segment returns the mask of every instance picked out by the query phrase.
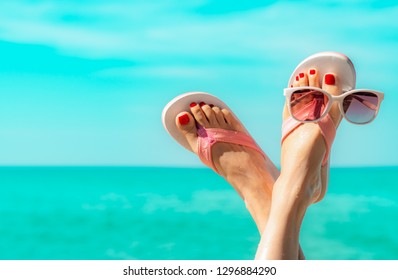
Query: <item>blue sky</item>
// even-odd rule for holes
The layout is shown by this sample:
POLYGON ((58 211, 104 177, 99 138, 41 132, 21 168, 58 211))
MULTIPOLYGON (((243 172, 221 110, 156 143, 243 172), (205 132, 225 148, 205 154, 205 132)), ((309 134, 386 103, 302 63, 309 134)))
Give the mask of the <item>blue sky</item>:
POLYGON ((333 50, 347 54, 353 60, 357 70, 357 87, 378 89, 385 92, 386 96, 377 120, 366 126, 356 126, 343 122, 339 129, 333 149, 332 166, 363 166, 398 165, 397 132, 397 113, 398 95, 395 88, 398 65, 398 4, 394 1, 213 1, 199 0, 187 1, 167 0, 161 1, 93 0, 65 1, 16 0, 0 2, 0 165, 123 165, 168 166, 202 166, 197 158, 175 143, 163 129, 160 118, 162 107, 175 96, 186 91, 208 91, 218 96, 230 106, 273 160, 279 165, 281 110, 284 101, 282 92, 293 69, 301 60, 315 52, 333 50))

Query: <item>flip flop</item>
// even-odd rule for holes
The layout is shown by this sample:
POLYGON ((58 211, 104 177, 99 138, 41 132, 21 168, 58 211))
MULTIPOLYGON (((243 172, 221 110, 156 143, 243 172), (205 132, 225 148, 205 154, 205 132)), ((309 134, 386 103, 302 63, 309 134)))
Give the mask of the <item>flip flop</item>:
MULTIPOLYGON (((322 52, 310 56, 300 63, 293 72, 289 80, 288 87, 293 84, 295 77, 300 73, 312 68, 316 68, 318 73, 319 77, 323 77, 326 73, 335 73, 339 78, 342 92, 346 92, 355 88, 356 78, 356 74, 354 66, 350 59, 345 55, 335 52, 322 52)), ((331 146, 334 140, 336 132, 336 128, 329 114, 327 114, 324 118, 317 123, 325 140, 326 146, 326 152, 322 164, 323 167, 327 162, 329 157, 331 146)), ((282 123, 282 138, 281 143, 298 127, 302 125, 303 123, 296 121, 290 116, 282 123)))
MULTIPOLYGON (((167 132, 181 145, 189 151, 193 152, 188 142, 179 130, 176 124, 176 117, 180 112, 187 111, 189 112, 189 105, 193 102, 204 102, 207 104, 212 104, 217 107, 228 109, 232 114, 232 111, 225 103, 215 96, 204 92, 189 92, 178 96, 171 100, 164 108, 162 114, 162 119, 163 125, 167 132)), ((198 154, 203 163, 211 168, 216 172, 219 173, 213 163, 211 151, 213 145, 219 142, 231 143, 248 147, 260 152, 265 157, 266 157, 264 153, 248 132, 240 132, 222 129, 220 128, 207 128, 197 125, 198 143, 198 154)))

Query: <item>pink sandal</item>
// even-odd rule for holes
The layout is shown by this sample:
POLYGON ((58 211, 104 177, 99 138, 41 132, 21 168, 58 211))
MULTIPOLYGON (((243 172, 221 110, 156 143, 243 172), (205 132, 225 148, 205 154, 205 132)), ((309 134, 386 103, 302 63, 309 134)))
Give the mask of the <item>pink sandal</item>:
MULTIPOLYGON (((198 153, 199 157, 203 163, 211 168, 218 173, 212 159, 212 146, 219 142, 231 143, 248 147, 257 151, 266 157, 263 151, 249 134, 247 131, 245 133, 217 128, 206 128, 199 126, 197 131, 198 137, 198 153)), ((220 108, 225 108, 232 112, 225 103, 213 95, 203 92, 189 92, 176 97, 167 104, 163 110, 162 115, 162 121, 165 129, 176 141, 184 147, 192 152, 192 150, 185 137, 180 132, 175 123, 175 119, 178 114, 183 111, 189 111, 189 104, 193 102, 204 102, 208 104, 212 104, 220 108)))

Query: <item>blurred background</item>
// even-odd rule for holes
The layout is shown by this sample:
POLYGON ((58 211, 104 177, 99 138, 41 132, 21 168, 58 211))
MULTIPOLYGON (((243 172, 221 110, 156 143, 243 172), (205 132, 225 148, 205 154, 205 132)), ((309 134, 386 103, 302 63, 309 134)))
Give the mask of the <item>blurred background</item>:
POLYGON ((339 128, 333 149, 329 194, 323 202, 310 208, 303 227, 302 244, 307 257, 318 259, 398 259, 397 225, 393 221, 398 218, 397 188, 398 184, 397 113, 398 96, 395 92, 395 76, 398 65, 398 4, 394 1, 258 1, 194 0, 190 1, 94 0, 67 1, 16 0, 0 2, 0 184, 3 193, 0 197, 0 259, 252 259, 260 237, 242 202, 226 182, 202 166, 196 156, 181 148, 163 129, 160 117, 163 108, 174 96, 187 91, 206 91, 218 96, 231 107, 272 160, 279 166, 281 114, 284 88, 292 71, 301 60, 318 51, 337 51, 350 56, 357 70, 357 88, 368 88, 386 92, 377 120, 367 126, 356 126, 343 121, 339 128))

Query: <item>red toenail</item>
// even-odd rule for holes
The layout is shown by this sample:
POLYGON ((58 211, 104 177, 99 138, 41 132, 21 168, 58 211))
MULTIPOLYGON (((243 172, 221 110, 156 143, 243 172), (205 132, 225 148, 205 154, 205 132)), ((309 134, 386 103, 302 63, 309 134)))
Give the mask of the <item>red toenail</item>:
POLYGON ((334 85, 335 83, 335 78, 333 74, 326 74, 324 78, 325 84, 330 85, 334 85))
POLYGON ((184 114, 180 116, 179 115, 178 120, 181 125, 185 125, 189 123, 190 119, 188 115, 189 114, 184 114))
POLYGON ((309 75, 313 75, 317 72, 316 71, 315 69, 310 69, 309 73, 311 74, 309 75))
POLYGON ((200 107, 202 107, 207 104, 205 102, 201 102, 199 103, 200 107))
POLYGON ((299 73, 299 77, 302 78, 304 78, 304 73, 299 73))
POLYGON ((198 104, 194 102, 193 101, 190 105, 191 108, 196 106, 198 104))
POLYGON ((208 105, 212 108, 215 106, 212 104, 208 105))
POLYGON ((296 81, 299 81, 299 76, 297 76, 295 77, 296 81))

